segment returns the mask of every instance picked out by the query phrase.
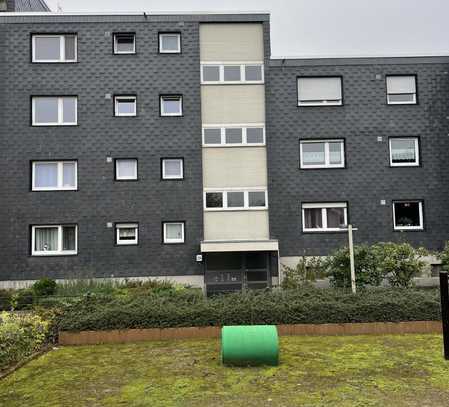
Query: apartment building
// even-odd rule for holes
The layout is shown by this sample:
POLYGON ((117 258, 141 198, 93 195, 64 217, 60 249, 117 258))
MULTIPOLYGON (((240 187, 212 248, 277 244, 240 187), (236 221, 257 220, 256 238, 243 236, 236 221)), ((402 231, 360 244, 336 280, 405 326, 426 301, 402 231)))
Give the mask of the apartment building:
POLYGON ((347 242, 346 224, 356 225, 355 242, 404 241, 438 250, 446 239, 448 197, 444 171, 449 141, 449 57, 270 60, 269 14, 101 14, 0 13, 0 92, 1 188, 0 285, 25 285, 44 276, 59 279, 82 278, 165 278, 205 288, 210 292, 260 288, 278 284, 280 264, 293 264, 300 255, 324 255, 347 242))

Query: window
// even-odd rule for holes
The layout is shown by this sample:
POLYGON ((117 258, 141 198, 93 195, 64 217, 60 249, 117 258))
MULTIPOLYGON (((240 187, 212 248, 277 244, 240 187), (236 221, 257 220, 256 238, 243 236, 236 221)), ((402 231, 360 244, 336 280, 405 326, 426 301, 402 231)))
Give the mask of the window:
POLYGON ((115 116, 136 116, 136 96, 114 96, 114 103, 115 107, 114 112, 115 116))
POLYGON ((215 126, 211 125, 203 128, 203 146, 213 146, 211 147, 222 146, 227 147, 231 146, 254 145, 265 145, 265 129, 263 124, 250 124, 248 125, 235 125, 222 127, 219 125, 215 126))
POLYGON ((137 170, 138 166, 137 163, 137 159, 115 159, 116 180, 137 180, 137 170))
POLYGON ((32 126, 54 126, 77 125, 77 97, 73 96, 66 96, 62 97, 32 97, 32 126))
POLYGON ((36 161, 32 163, 32 191, 67 190, 77 190, 77 161, 36 161))
POLYGON ((407 166, 419 166, 419 143, 418 138, 414 137, 410 138, 389 138, 390 156, 390 166, 394 167, 407 166))
POLYGON ((138 245, 138 224, 134 223, 125 224, 125 223, 115 224, 116 234, 116 245, 138 245))
POLYGON ((267 193, 266 189, 243 190, 231 189, 233 190, 221 191, 206 191, 204 194, 204 200, 205 210, 240 210, 263 209, 267 209, 267 193))
POLYGON ((162 161, 162 179, 183 179, 183 158, 163 158, 162 161))
POLYGON ((160 108, 161 116, 182 116, 183 112, 182 105, 182 96, 178 95, 168 95, 160 97, 160 108))
POLYGON ((423 214, 422 201, 397 201, 393 203, 393 210, 394 230, 423 230, 423 214))
POLYGON ((347 203, 304 203, 302 206, 302 226, 304 232, 317 232, 338 231, 347 225, 347 203))
POLYGON ((387 96, 387 104, 416 104, 417 101, 416 96, 416 75, 407 75, 400 76, 396 75, 386 76, 387 96))
POLYGON ((37 63, 41 62, 50 63, 58 63, 77 62, 77 36, 73 34, 55 35, 41 34, 32 35, 32 62, 37 63))
POLYGON ((342 168, 345 166, 344 159, 344 140, 302 140, 300 143, 300 168, 306 169, 323 168, 342 168))
POLYGON ((77 225, 40 225, 38 226, 32 226, 32 241, 31 243, 33 256, 65 255, 73 255, 77 254, 77 225))
POLYGON ((184 235, 184 222, 163 222, 163 243, 168 244, 180 243, 184 243, 185 238, 184 235))
POLYGON ((240 64, 240 63, 233 64, 211 63, 201 64, 201 80, 203 84, 225 83, 225 84, 248 83, 264 83, 264 74, 263 63, 240 64))
POLYGON ((297 85, 298 87, 298 106, 311 106, 334 105, 342 105, 342 77, 299 77, 297 85))
POLYGON ((181 33, 159 33, 159 53, 181 53, 181 33))
POLYGON ((116 33, 113 35, 114 43, 114 54, 135 54, 136 50, 135 33, 116 33))

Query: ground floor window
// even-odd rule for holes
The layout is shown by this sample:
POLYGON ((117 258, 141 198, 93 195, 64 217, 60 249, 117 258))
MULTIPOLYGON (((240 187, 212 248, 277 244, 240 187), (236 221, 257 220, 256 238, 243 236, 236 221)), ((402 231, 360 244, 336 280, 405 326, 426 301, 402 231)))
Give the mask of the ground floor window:
POLYGON ((185 239, 184 232, 185 226, 184 222, 163 222, 163 243, 168 244, 180 243, 184 243, 185 239))
POLYGON ((304 232, 318 232, 339 231, 347 225, 347 203, 343 202, 336 203, 306 203, 302 204, 302 227, 304 232))
POLYGON ((32 227, 32 255, 48 256, 49 255, 72 255, 77 254, 77 225, 37 225, 32 227))
POLYGON ((137 245, 138 241, 138 224, 134 223, 121 223, 116 225, 116 245, 137 245))
POLYGON ((393 212, 394 230, 423 230, 423 205, 422 201, 393 201, 393 212))

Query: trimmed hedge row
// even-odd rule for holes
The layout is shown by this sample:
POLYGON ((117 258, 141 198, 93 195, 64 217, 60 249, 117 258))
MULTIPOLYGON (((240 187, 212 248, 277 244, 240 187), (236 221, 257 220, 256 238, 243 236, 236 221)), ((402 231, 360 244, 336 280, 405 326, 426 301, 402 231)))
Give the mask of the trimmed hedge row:
POLYGON ((380 288, 361 291, 354 295, 346 291, 331 289, 315 289, 309 287, 295 290, 238 293, 206 298, 201 295, 189 293, 182 295, 151 295, 143 297, 128 298, 98 297, 85 298, 65 309, 58 322, 58 329, 71 331, 123 329, 132 328, 155 328, 249 324, 345 323, 350 322, 388 322, 423 320, 437 320, 441 319, 438 290, 427 290, 380 288))

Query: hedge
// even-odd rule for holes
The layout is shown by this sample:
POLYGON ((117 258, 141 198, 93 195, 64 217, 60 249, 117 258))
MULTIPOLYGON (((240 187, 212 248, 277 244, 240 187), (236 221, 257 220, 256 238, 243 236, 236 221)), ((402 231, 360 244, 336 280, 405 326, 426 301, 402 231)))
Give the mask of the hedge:
POLYGON ((430 290, 379 288, 361 291, 354 295, 346 291, 331 289, 316 289, 308 287, 301 289, 293 290, 238 293, 206 298, 201 295, 152 295, 141 297, 132 297, 116 298, 105 296, 98 296, 82 299, 75 304, 67 306, 58 322, 58 329, 71 331, 139 328, 156 328, 202 326, 216 326, 242 324, 277 324, 371 322, 430 320, 440 320, 440 308, 438 290, 430 290))

